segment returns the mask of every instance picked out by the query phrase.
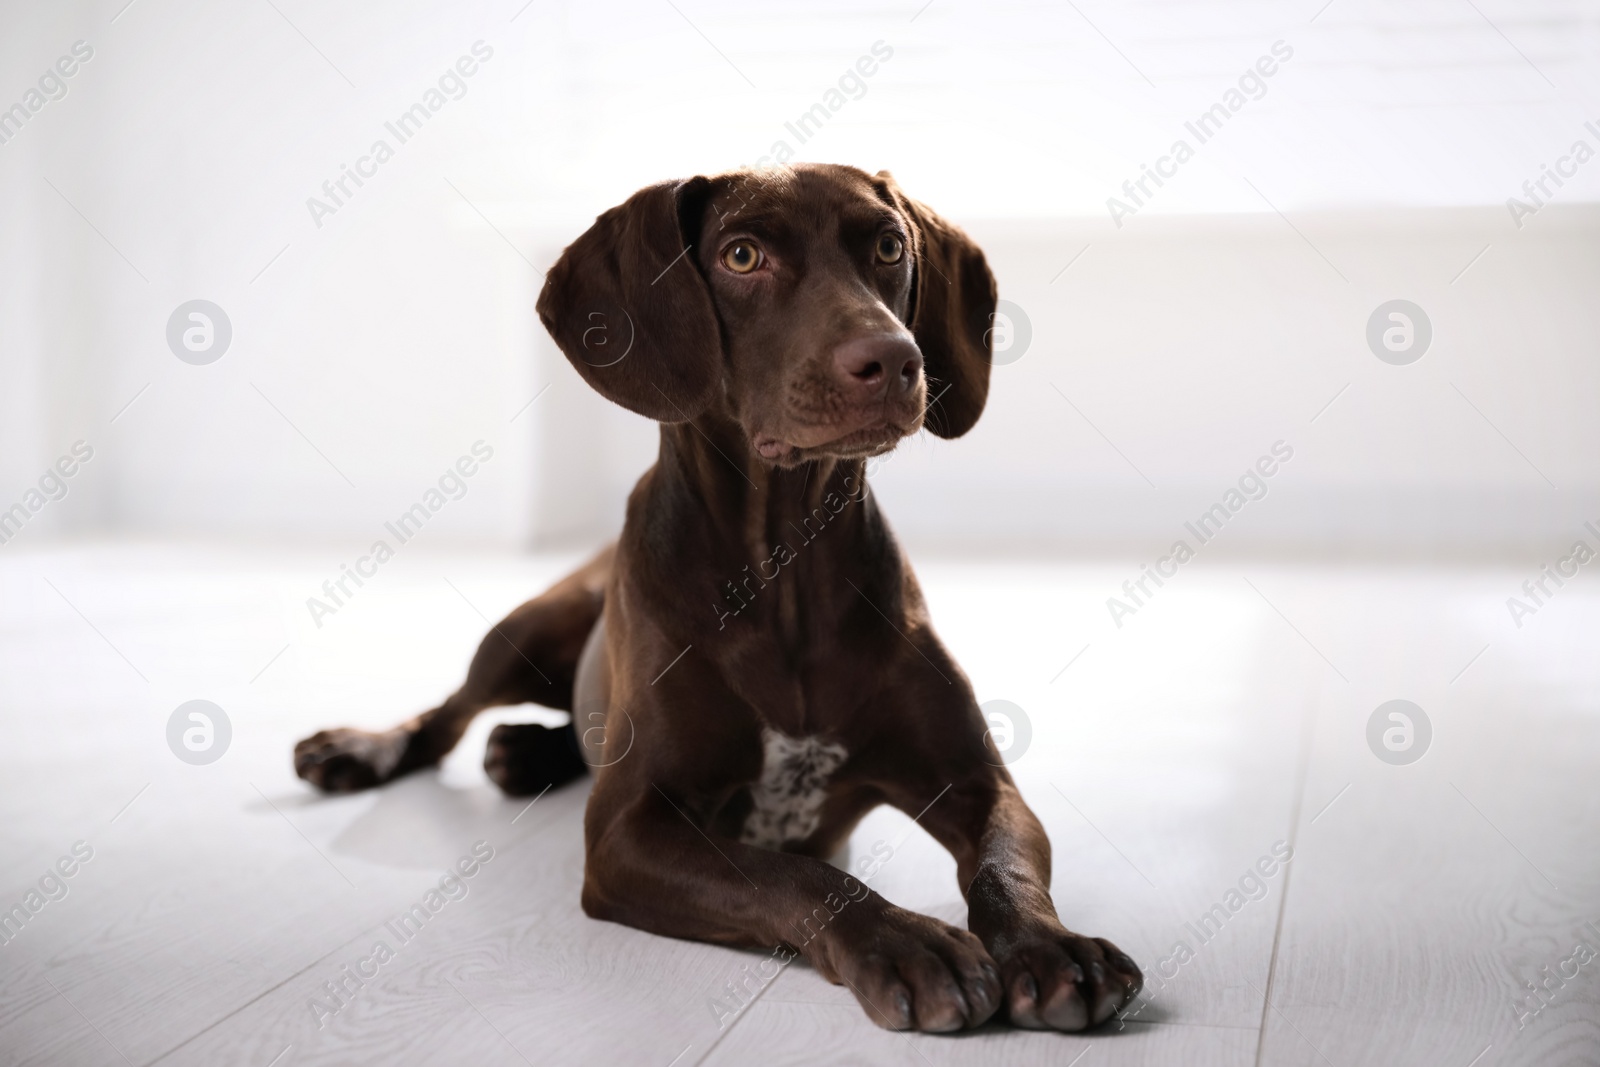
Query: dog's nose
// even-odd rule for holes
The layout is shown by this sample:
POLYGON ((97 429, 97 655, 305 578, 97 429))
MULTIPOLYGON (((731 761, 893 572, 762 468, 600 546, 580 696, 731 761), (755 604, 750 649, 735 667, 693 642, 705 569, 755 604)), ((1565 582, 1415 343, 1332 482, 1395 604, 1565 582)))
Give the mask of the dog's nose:
POLYGON ((836 379, 860 403, 904 397, 914 389, 923 364, 923 356, 909 335, 884 333, 857 337, 838 346, 833 354, 836 379))

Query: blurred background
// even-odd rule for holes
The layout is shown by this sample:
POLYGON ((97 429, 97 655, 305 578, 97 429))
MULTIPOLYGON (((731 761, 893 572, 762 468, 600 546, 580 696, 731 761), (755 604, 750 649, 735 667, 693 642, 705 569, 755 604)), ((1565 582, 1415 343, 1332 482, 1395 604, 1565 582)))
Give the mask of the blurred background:
POLYGON ((38 511, 9 551, 62 538, 198 538, 361 547, 478 439, 496 456, 425 532, 429 544, 524 548, 591 544, 617 529, 624 494, 654 454, 655 427, 598 399, 563 362, 532 313, 543 269, 596 215, 645 183, 784 156, 881 169, 979 239, 1023 325, 1000 324, 1005 355, 985 418, 963 442, 911 441, 874 478, 900 533, 914 548, 1152 555, 1278 439, 1296 451, 1269 494, 1210 551, 1382 557, 1523 555, 1562 545, 1600 500, 1600 362, 1596 357, 1600 164, 1572 158, 1576 141, 1600 148, 1600 23, 1593 2, 1302 3, 817 5, 469 3, 464 4, 133 3, 6 3, 0 105, 22 104, 0 133, 0 504, 9 506, 79 439, 95 450, 64 498, 38 511), (1418 361, 1398 367, 1376 359, 1366 340, 1369 316, 1395 298, 1423 309, 1433 337, 1418 361), (232 326, 227 350, 203 366, 180 362, 166 341, 169 318, 192 299, 213 302, 232 326), (93 56, 41 94, 28 95, 76 46, 93 56), (390 132, 411 106, 432 102, 424 121, 390 132), (1158 164, 1173 177, 1124 191, 1158 164))

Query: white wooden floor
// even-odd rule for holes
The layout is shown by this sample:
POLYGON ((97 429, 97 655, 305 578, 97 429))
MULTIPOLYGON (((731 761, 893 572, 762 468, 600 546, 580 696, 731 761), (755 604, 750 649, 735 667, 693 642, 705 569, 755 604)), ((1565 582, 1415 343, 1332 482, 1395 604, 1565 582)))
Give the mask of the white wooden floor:
MULTIPOLYGON (((1577 965, 1577 942, 1600 949, 1600 584, 1584 572, 1517 629, 1504 604, 1537 569, 1325 569, 1193 563, 1118 630, 1103 604, 1136 567, 922 563, 935 619, 984 699, 1007 698, 1026 709, 1034 739, 1013 770, 1056 846, 1055 898, 1070 925, 1115 939, 1151 973, 1150 996, 1126 1027, 1085 1038, 990 1029, 963 1037, 899 1036, 872 1026, 850 996, 796 963, 722 1028, 708 1003, 760 956, 652 936, 584 919, 578 907, 584 784, 550 793, 531 807, 501 798, 478 769, 487 716, 443 769, 366 796, 314 797, 290 770, 292 741, 321 725, 385 724, 429 704, 454 686, 485 624, 557 575, 565 559, 401 555, 318 630, 303 605, 338 568, 338 554, 109 546, 0 555, 0 909, 15 906, 79 840, 94 852, 0 951, 0 1064, 724 1064, 751 1063, 1329 1065, 1558 1065, 1600 1063, 1600 958, 1577 965), (166 721, 178 704, 200 697, 224 707, 234 732, 227 754, 206 767, 181 763, 166 746, 166 721), (1365 741, 1371 711, 1393 697, 1416 701, 1434 726, 1427 756, 1407 767, 1380 763, 1365 741), (480 840, 494 855, 408 944, 383 925, 418 901, 480 840), (1294 857, 1205 944, 1189 928, 1281 841, 1294 857), (310 1003, 349 966, 378 972, 320 1016, 310 1003), (1527 984, 1563 969, 1541 1011, 1516 1022, 1527 984), (379 939, 395 950, 387 963, 362 965, 379 939)), ((961 922, 952 862, 902 815, 876 814, 851 843, 863 855, 880 839, 900 846, 873 884, 896 902, 961 922)))

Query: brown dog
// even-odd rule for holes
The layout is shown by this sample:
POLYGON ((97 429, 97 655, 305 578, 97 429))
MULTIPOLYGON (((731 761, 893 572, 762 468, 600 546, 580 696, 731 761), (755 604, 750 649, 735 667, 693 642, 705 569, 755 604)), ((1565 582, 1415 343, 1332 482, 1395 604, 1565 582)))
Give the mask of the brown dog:
POLYGON ((925 425, 942 438, 965 434, 986 404, 996 286, 981 251, 961 232, 900 192, 891 177, 838 166, 805 165, 650 186, 599 217, 551 269, 537 306, 543 323, 580 374, 605 397, 662 423, 659 460, 632 492, 620 541, 543 595, 521 606, 482 641, 463 687, 442 705, 388 732, 323 731, 296 746, 297 773, 327 791, 360 790, 441 760, 483 707, 529 702, 573 711, 575 726, 501 725, 492 732, 484 766, 504 791, 524 796, 594 768, 582 904, 588 915, 675 937, 800 952, 830 981, 847 983, 878 1025, 943 1032, 981 1025, 1000 1009, 1014 1025, 1074 1031, 1102 1022, 1133 999, 1143 982, 1135 962, 1108 942, 1068 932, 1050 900, 1050 844, 998 757, 967 680, 934 634, 917 584, 865 482, 865 462, 925 425), (866 812, 884 802, 911 814, 955 856, 970 932, 895 906, 828 862, 866 812))

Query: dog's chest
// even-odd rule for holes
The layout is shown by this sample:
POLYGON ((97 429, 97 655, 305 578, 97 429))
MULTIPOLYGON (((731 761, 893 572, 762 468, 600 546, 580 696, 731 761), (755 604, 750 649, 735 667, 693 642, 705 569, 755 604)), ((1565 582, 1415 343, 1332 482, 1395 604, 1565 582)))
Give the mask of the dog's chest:
POLYGON ((815 736, 793 738, 770 728, 763 728, 763 761, 760 779, 751 786, 752 810, 746 818, 740 836, 742 843, 769 848, 780 848, 785 842, 803 840, 816 831, 830 778, 847 757, 847 749, 835 742, 826 742, 815 736))

